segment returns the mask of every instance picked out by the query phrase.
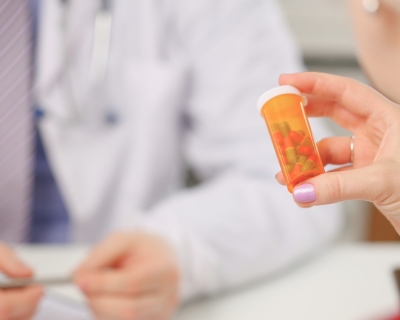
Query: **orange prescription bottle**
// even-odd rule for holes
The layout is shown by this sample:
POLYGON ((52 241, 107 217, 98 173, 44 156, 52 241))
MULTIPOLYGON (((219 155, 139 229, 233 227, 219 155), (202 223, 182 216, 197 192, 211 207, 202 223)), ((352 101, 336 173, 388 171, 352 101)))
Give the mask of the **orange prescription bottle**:
POLYGON ((289 192, 293 191, 295 185, 311 177, 324 173, 324 168, 314 141, 309 123, 304 111, 303 97, 300 91, 295 87, 286 85, 274 88, 264 93, 259 99, 257 103, 258 108, 266 122, 276 154, 283 174, 286 181, 289 192))

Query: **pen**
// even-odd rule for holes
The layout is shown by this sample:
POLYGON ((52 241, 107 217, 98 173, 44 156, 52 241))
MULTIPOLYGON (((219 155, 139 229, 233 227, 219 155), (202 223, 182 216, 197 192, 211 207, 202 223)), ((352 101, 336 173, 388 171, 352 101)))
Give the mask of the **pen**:
POLYGON ((70 284, 73 282, 72 277, 47 277, 49 278, 45 278, 21 279, 23 278, 13 279, 1 280, 0 283, 0 289, 10 289, 21 288, 34 285, 44 286, 63 285, 70 284))

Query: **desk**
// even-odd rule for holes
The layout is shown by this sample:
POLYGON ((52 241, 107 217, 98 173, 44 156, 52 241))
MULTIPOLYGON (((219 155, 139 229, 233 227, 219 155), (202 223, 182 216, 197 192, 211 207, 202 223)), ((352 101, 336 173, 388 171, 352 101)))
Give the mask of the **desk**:
MULTIPOLYGON (((396 313, 398 306, 397 292, 392 274, 393 267, 400 266, 400 244, 354 244, 336 246, 328 251, 309 262, 298 266, 278 276, 221 296, 195 302, 185 306, 177 313, 176 320, 236 320, 249 319, 253 320, 264 319, 283 320, 296 319, 319 320, 355 320, 376 319, 383 315, 396 313)), ((85 254, 86 248, 76 247, 62 249, 58 247, 25 247, 18 250, 27 262, 33 265, 39 274, 51 273, 57 275, 72 269, 85 254)), ((82 297, 77 290, 71 287, 50 288, 50 290, 73 300, 82 302, 82 297)))

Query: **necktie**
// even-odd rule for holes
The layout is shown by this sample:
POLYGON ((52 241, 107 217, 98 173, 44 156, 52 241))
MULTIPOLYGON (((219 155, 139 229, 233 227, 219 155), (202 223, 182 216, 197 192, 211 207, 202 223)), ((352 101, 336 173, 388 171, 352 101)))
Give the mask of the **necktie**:
POLYGON ((33 136, 31 108, 31 79, 32 29, 29 0, 0 0, 0 241, 19 242, 24 240, 27 234, 27 228, 29 224, 29 219, 32 163, 32 140, 33 136))

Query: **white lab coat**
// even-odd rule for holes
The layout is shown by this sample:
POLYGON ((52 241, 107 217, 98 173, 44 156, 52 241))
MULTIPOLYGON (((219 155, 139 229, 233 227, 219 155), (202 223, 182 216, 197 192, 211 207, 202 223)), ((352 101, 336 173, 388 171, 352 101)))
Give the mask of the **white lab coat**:
MULTIPOLYGON (((71 108, 64 93, 64 83, 59 81, 65 52, 69 52, 71 60, 70 70, 74 95, 78 101, 83 101, 86 93, 95 15, 99 3, 95 0, 72 0, 68 20, 67 50, 62 40, 61 7, 59 0, 42 0, 36 81, 38 101, 48 114, 39 124, 52 167, 70 213, 73 225, 72 239, 78 242, 94 242, 115 230, 126 229, 154 232, 167 239, 176 250, 182 270, 182 299, 227 289, 275 272, 322 247, 335 237, 340 228, 339 206, 330 206, 306 210, 298 208, 285 188, 278 185, 274 178, 278 165, 265 125, 256 108, 256 99, 266 90, 277 85, 279 73, 299 71, 302 65, 274 0, 115 0, 112 39, 107 79, 102 98, 119 116, 120 122, 113 126, 101 125, 96 126, 68 121, 71 108), (200 185, 187 189, 184 182, 187 168, 191 168, 202 181, 200 185)), ((105 107, 85 108, 90 117, 103 116, 105 107)), ((328 136, 327 130, 319 124, 314 124, 316 137, 328 136)))

